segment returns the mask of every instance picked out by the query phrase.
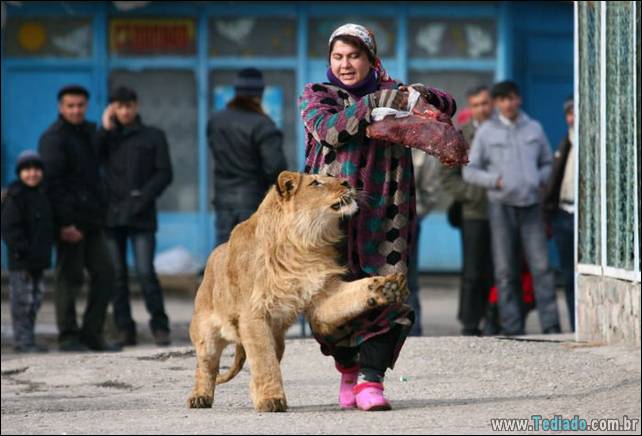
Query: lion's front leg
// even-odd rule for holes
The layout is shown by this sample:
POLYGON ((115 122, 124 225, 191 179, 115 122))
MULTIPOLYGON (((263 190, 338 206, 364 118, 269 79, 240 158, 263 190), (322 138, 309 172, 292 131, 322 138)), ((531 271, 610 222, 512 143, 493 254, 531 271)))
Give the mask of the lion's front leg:
POLYGON ((288 408, 285 396, 279 362, 277 354, 283 354, 276 347, 274 336, 267 320, 250 315, 241 320, 239 328, 242 342, 245 349, 251 372, 251 380, 250 384, 251 396, 256 410, 260 412, 284 412, 288 408))
POLYGON ((314 331, 323 335, 332 333, 338 327, 361 314, 376 307, 405 302, 409 292, 405 275, 397 274, 366 278, 352 282, 344 282, 337 279, 330 283, 326 289, 326 297, 315 302, 307 311, 307 316, 314 331))

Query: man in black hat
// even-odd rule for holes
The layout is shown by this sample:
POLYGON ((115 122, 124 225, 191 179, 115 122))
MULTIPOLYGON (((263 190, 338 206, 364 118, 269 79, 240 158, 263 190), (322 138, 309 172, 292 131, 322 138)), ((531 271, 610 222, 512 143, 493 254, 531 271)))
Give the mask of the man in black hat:
POLYGON ((58 94, 59 118, 42 135, 39 142, 39 150, 45 166, 45 180, 58 231, 55 294, 56 315, 59 333, 59 346, 62 351, 83 351, 89 349, 96 351, 119 351, 119 347, 106 343, 103 336, 103 330, 107 309, 112 294, 114 271, 105 240, 104 229, 106 206, 106 196, 94 147, 96 125, 85 120, 89 95, 86 89, 77 85, 70 85, 61 89, 58 94), (84 281, 84 269, 89 272, 90 282, 87 304, 81 329, 77 325, 75 305, 76 300, 84 281))
POLYGON ((136 324, 132 317, 129 296, 127 257, 127 240, 132 242, 136 269, 147 309, 151 316, 150 327, 157 345, 165 346, 170 344, 168 318, 165 311, 162 291, 153 264, 156 241, 157 219, 156 200, 172 181, 172 168, 166 136, 162 130, 143 124, 138 111, 138 99, 135 90, 125 87, 118 87, 111 93, 110 104, 103 113, 102 126, 97 135, 97 150, 105 171, 109 194, 109 204, 107 216, 107 240, 116 270, 116 288, 113 301, 115 322, 119 332, 118 344, 123 345, 136 345, 136 324))
POLYGON ((235 83, 235 95, 225 109, 213 115, 208 124, 207 133, 208 141, 214 160, 214 204, 216 212, 216 227, 217 245, 226 242, 235 225, 249 218, 254 212, 269 188, 276 180, 279 173, 288 167, 282 147, 283 134, 264 112, 261 106, 263 91, 265 86, 261 72, 254 68, 246 68, 238 73, 235 83))

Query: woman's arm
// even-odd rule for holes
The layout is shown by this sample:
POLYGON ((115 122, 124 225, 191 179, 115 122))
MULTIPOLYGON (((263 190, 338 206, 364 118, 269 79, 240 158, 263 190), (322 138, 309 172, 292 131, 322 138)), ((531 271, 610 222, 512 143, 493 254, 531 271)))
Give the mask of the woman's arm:
POLYGON ((357 102, 346 107, 338 100, 327 86, 320 84, 308 84, 305 88, 303 95, 300 99, 301 116, 306 128, 319 143, 334 148, 338 148, 364 134, 365 128, 371 121, 371 110, 376 107, 386 107, 403 108, 407 99, 404 94, 395 90, 381 90, 365 96, 357 102))

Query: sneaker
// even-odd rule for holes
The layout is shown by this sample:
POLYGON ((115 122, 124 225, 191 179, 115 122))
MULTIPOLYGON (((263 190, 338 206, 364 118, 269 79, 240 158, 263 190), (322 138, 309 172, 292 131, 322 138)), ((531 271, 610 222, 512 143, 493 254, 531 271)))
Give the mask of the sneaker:
POLYGON ((59 344, 59 351, 64 352, 86 352, 90 350, 86 345, 81 342, 77 340, 69 340, 59 344))
POLYGON ((339 404, 341 409, 352 409, 356 408, 356 400, 353 391, 354 388, 357 384, 359 368, 359 364, 349 368, 344 368, 337 363, 335 363, 335 367, 341 374, 339 397, 339 404))
POLYGON ((157 346, 168 346, 172 343, 171 342, 169 334, 169 331, 165 330, 157 330, 153 331, 154 340, 157 346))
POLYGON ((370 382, 365 382, 357 384, 353 389, 357 406, 360 410, 367 411, 382 411, 391 410, 391 405, 386 399, 383 394, 384 388, 382 383, 370 382))

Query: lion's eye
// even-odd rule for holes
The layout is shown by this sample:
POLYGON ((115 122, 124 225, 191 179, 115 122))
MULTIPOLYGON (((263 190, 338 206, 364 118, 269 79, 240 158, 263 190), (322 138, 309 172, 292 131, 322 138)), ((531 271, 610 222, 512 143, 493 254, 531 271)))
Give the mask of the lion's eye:
POLYGON ((319 186, 322 184, 317 181, 318 180, 314 180, 308 185, 311 186, 319 186))

